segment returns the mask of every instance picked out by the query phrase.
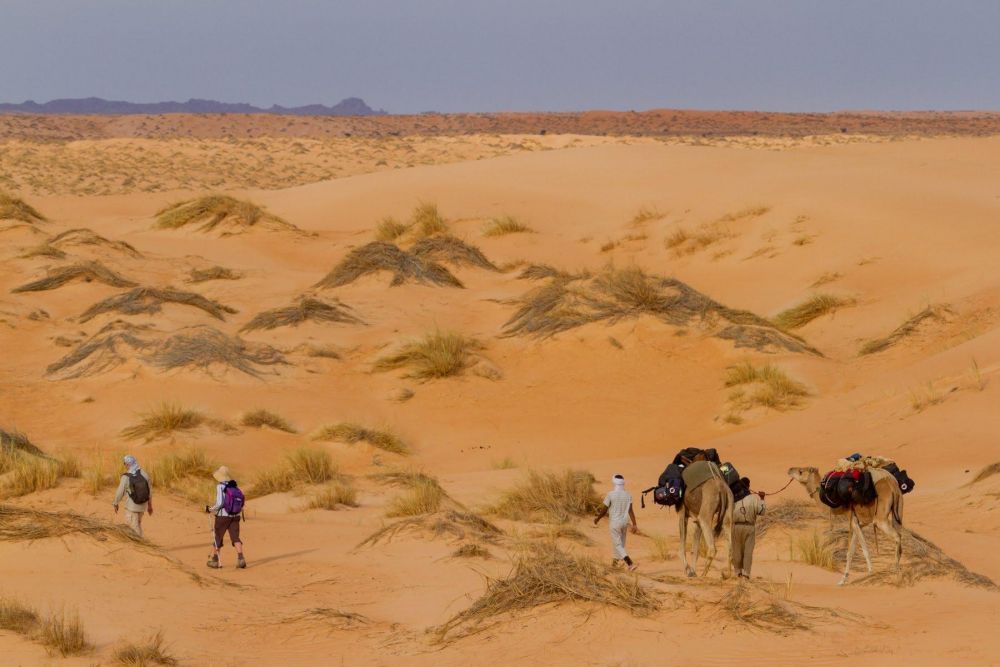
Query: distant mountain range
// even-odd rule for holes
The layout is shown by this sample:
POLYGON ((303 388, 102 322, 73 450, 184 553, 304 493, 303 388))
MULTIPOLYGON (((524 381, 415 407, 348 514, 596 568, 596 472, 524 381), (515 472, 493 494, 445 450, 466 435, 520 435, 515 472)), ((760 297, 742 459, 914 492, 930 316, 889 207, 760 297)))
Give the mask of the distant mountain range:
POLYGON ((332 116, 352 116, 385 115, 386 111, 372 109, 360 98, 347 98, 332 106, 317 104, 295 107, 272 106, 267 109, 244 103, 228 103, 202 99, 190 99, 185 102, 138 103, 108 100, 95 97, 75 99, 58 99, 40 104, 30 100, 19 104, 0 103, 0 113, 10 113, 103 115, 182 113, 202 114, 221 113, 332 116))

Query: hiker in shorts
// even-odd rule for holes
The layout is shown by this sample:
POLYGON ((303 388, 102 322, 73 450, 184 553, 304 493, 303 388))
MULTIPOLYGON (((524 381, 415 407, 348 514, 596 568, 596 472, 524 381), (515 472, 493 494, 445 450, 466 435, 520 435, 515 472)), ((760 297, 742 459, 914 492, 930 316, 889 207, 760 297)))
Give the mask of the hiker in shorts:
POLYGON ((625 543, 630 520, 632 533, 637 533, 638 529, 632 505, 632 496, 624 489, 625 481, 622 475, 616 474, 613 478, 613 490, 608 493, 603 501, 603 505, 598 515, 593 521, 596 527, 603 516, 609 515, 609 527, 613 551, 613 558, 612 565, 616 566, 620 562, 624 562, 630 572, 636 570, 637 566, 628 555, 625 549, 625 543))
POLYGON ((127 455, 122 458, 125 471, 121 476, 112 507, 117 515, 121 501, 125 497, 125 522, 139 537, 143 537, 142 524, 142 518, 145 513, 153 514, 153 505, 151 495, 151 485, 147 473, 141 469, 135 457, 131 455, 127 455))
MULTIPOLYGON (((763 500, 765 495, 763 491, 755 493, 750 493, 735 503, 733 518, 734 523, 733 531, 732 557, 734 570, 739 577, 750 578, 756 533, 756 518, 765 512, 765 506, 763 500)), ((750 478, 744 477, 739 481, 750 491, 750 478)))
POLYGON ((205 509, 207 513, 215 514, 214 525, 214 551, 207 564, 211 568, 217 569, 221 567, 219 556, 225 535, 228 531, 230 540, 237 553, 237 568, 246 568, 246 563, 243 552, 243 545, 240 535, 240 523, 244 500, 241 492, 226 466, 222 466, 212 474, 217 482, 215 504, 211 506, 206 505, 205 509))

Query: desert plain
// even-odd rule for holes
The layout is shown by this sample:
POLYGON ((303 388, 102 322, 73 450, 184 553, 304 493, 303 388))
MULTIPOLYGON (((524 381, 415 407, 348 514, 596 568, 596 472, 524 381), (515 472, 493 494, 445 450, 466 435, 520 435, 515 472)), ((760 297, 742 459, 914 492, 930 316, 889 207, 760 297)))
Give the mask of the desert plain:
POLYGON ((656 112, 645 114, 442 116, 337 120, 254 117, 0 117, 0 423, 4 445, 0 480, 0 664, 9 665, 180 664, 203 665, 722 664, 996 665, 1000 522, 1000 121, 996 114, 794 116, 656 112), (749 583, 723 577, 728 543, 705 576, 687 579, 678 560, 676 513, 638 500, 680 447, 714 447, 768 496, 749 583), (905 498, 903 567, 893 571, 887 538, 865 533, 875 553, 872 576, 856 557, 850 585, 838 586, 846 542, 843 519, 831 520, 785 472, 793 465, 827 469, 853 451, 894 458, 918 484, 905 498), (227 464, 249 497, 243 531, 249 568, 239 571, 227 542, 220 571, 209 570, 211 470, 227 464), (617 472, 625 475, 642 533, 628 538, 637 573, 613 569, 606 523, 592 527, 593 506, 617 472), (145 518, 145 540, 130 539, 110 507, 124 453, 134 454, 153 478, 155 513, 145 518))

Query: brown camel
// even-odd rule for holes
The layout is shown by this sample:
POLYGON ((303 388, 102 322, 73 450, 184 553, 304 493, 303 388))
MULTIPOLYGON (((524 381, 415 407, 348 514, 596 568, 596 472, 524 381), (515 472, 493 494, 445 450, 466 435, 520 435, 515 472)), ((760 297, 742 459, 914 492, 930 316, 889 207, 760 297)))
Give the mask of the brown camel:
POLYGON ((846 584, 850 576, 852 558, 858 542, 860 542, 869 575, 873 570, 869 550, 862 531, 862 526, 873 525, 895 541, 895 569, 899 569, 902 551, 902 527, 903 495, 893 475, 877 469, 872 471, 876 492, 876 500, 867 504, 853 504, 839 508, 830 508, 820 500, 820 474, 816 467, 793 467, 788 470, 789 476, 803 485, 814 502, 824 509, 830 510, 834 514, 849 514, 850 536, 847 552, 845 572, 838 585, 846 584))
POLYGON ((701 539, 704 535, 707 551, 707 562, 701 576, 707 575, 717 553, 716 540, 721 534, 724 528, 728 528, 730 551, 728 574, 732 576, 732 534, 734 501, 732 493, 714 463, 709 463, 716 472, 712 477, 694 489, 686 493, 681 504, 677 506, 679 517, 680 558, 688 577, 695 577, 701 539), (688 565, 686 550, 686 538, 688 518, 693 518, 695 522, 695 531, 693 541, 692 565, 688 565))

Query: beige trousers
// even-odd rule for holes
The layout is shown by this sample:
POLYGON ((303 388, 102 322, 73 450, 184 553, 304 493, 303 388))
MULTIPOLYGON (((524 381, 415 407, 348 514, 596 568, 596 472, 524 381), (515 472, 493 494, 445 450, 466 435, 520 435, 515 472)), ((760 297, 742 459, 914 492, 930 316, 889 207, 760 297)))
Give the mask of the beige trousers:
POLYGON ((142 519, 144 512, 135 512, 125 509, 125 522, 139 537, 143 537, 142 525, 142 519))
POLYGON ((616 560, 622 560, 628 555, 625 549, 625 545, 629 523, 624 523, 619 525, 615 524, 610 524, 609 528, 613 552, 613 558, 616 560))
POLYGON ((737 575, 742 574, 747 577, 750 577, 756 533, 755 525, 743 523, 735 523, 733 529, 733 543, 732 547, 733 559, 733 566, 737 575))

